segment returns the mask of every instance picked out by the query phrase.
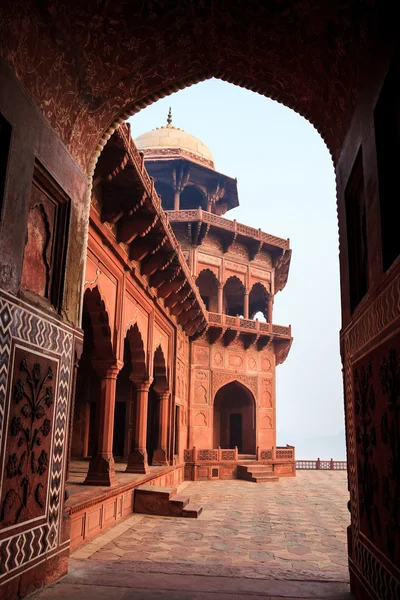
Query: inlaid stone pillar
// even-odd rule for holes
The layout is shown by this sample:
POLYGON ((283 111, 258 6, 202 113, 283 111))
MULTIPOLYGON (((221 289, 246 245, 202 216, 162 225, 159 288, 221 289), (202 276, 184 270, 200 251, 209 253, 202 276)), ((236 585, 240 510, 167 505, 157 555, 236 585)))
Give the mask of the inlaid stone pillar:
POLYGON ((168 465, 167 455, 168 456, 167 442, 168 440, 168 409, 170 393, 169 391, 164 391, 159 393, 159 428, 158 447, 154 452, 152 464, 157 466, 168 465))
POLYGON ((267 303, 267 319, 268 323, 272 323, 273 317, 273 308, 274 298, 273 296, 269 296, 267 303))
POLYGON ((147 436, 148 395, 151 381, 142 382, 138 382, 132 379, 136 387, 136 406, 135 429, 135 434, 132 442, 132 446, 128 458, 128 462, 126 472, 145 474, 149 473, 148 459, 146 446, 147 436))
POLYGON ((220 314, 222 314, 223 310, 223 285, 224 284, 220 283, 218 285, 218 308, 217 312, 220 314))
POLYGON ((249 319, 249 291, 247 290, 245 290, 244 295, 244 317, 245 319, 249 319))
POLYGON ((117 376, 123 365, 119 362, 93 361, 93 365, 100 378, 100 397, 97 401, 96 408, 96 424, 95 451, 89 463, 89 469, 84 483, 91 485, 111 486, 118 483, 116 477, 112 450, 113 446, 114 413, 115 409, 116 385, 117 376))

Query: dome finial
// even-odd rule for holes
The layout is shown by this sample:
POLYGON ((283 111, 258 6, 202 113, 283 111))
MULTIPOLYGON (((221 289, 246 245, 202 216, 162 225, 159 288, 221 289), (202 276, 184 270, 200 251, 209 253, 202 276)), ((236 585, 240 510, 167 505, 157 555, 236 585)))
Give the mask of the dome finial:
POLYGON ((167 120, 167 126, 171 126, 172 120, 172 114, 171 107, 169 107, 169 110, 167 120))

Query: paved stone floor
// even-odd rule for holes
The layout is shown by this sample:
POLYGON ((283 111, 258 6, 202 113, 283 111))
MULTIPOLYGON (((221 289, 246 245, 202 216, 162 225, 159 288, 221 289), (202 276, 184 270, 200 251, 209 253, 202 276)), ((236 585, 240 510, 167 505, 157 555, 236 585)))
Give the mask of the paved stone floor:
POLYGON ((36 598, 50 600, 106 598, 121 600, 156 598, 184 600, 249 598, 326 598, 340 600, 349 598, 346 550, 346 529, 349 521, 346 472, 322 472, 300 471, 295 479, 281 479, 278 483, 256 484, 242 481, 186 482, 179 491, 189 495, 192 501, 203 505, 203 512, 199 519, 164 518, 135 514, 109 531, 99 536, 74 553, 69 574, 63 581, 42 591, 36 598))

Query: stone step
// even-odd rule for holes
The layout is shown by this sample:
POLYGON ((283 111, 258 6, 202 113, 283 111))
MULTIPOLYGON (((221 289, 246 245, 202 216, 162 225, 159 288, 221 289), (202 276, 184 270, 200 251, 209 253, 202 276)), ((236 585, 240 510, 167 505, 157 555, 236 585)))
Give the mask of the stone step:
POLYGON ((191 518, 196 518, 202 513, 203 507, 200 505, 192 503, 189 503, 182 511, 181 517, 191 518))
POLYGON ((254 476, 249 479, 249 481, 256 483, 264 483, 275 482, 279 481, 279 477, 274 475, 267 475, 263 476, 258 476, 254 477, 254 476))
POLYGON ((142 485, 135 489, 134 502, 134 511, 143 514, 149 514, 165 516, 170 516, 171 513, 170 500, 177 492, 176 488, 171 487, 167 487, 147 485, 142 485))
POLYGON ((169 502, 170 506, 171 515, 174 516, 182 516, 182 512, 185 507, 189 504, 190 499, 189 497, 182 494, 177 494, 171 498, 169 502))

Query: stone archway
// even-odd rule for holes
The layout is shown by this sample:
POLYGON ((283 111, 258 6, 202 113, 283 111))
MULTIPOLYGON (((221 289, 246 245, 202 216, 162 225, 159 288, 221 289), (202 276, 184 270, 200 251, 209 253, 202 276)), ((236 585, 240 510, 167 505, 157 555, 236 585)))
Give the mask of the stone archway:
MULTIPOLYGON (((194 3, 190 12, 183 3, 166 12, 164 2, 136 6, 123 1, 106 5, 78 2, 66 10, 64 3, 17 0, 2 9, 0 55, 51 127, 52 142, 61 143, 48 159, 56 179, 64 181, 72 168, 73 158, 89 177, 107 138, 126 117, 159 98, 198 81, 215 76, 270 97, 297 111, 316 127, 327 144, 337 168, 343 313, 342 351, 346 400, 346 418, 352 522, 349 538, 354 590, 372 589, 376 596, 383 589, 395 589, 395 561, 384 538, 390 530, 387 508, 386 479, 361 491, 357 464, 363 459, 363 449, 355 430, 366 426, 366 414, 354 414, 358 372, 372 373, 370 384, 375 391, 377 417, 392 419, 387 408, 387 385, 381 386, 376 373, 398 349, 398 314, 393 300, 399 292, 398 266, 384 272, 381 267, 381 240, 376 147, 374 137, 374 109, 394 51, 398 19, 396 3, 355 2, 338 3, 334 0, 298 4, 290 1, 262 3, 255 1, 233 4, 228 0, 215 3, 194 3), (359 310, 349 306, 349 283, 355 279, 351 263, 351 247, 358 233, 346 223, 346 202, 351 204, 353 188, 369 194, 366 238, 371 244, 368 269, 370 288, 359 310), (366 490, 383 519, 379 525, 361 514, 366 490), (353 169, 362 145, 362 165, 356 175, 369 186, 354 185, 353 169), (377 537, 384 556, 383 560, 375 553, 377 537), (387 348, 382 345, 390 337, 387 348), (110 52, 114 59, 110 67, 110 52)), ((27 211, 23 210, 27 197, 15 192, 30 188, 29 168, 20 170, 13 164, 14 180, 7 192, 15 206, 2 212, 1 283, 5 291, 18 295, 27 211), (21 228, 14 227, 18 215, 21 228)), ((84 245, 78 243, 69 252, 68 286, 64 301, 65 320, 79 326, 79 295, 84 245)), ((71 239, 84 240, 87 220, 77 205, 83 184, 69 187, 74 198, 71 239)), ((8 119, 26 144, 33 158, 40 137, 39 126, 27 130, 25 118, 8 119)), ((386 468, 395 457, 382 439, 386 468)), ((16 93, 14 80, 10 96, 5 86, 9 113, 17 103, 8 101, 16 93)), ((379 461, 372 446, 368 458, 371 469, 379 461)))
POLYGON ((256 409, 254 396, 248 388, 236 380, 222 386, 217 392, 214 399, 213 442, 213 447, 232 448, 238 447, 239 454, 255 454, 256 450, 256 409))

